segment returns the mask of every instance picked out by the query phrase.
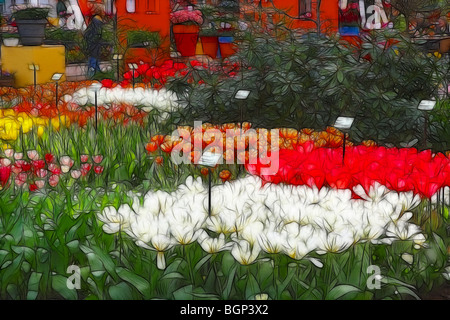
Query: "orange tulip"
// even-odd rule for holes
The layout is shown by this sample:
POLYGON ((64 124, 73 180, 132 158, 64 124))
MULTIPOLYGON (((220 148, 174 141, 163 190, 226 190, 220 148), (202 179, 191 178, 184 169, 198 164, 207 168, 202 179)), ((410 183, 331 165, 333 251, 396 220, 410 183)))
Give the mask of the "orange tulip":
POLYGON ((159 147, 164 141, 165 140, 165 136, 163 135, 156 135, 152 137, 151 136, 151 141, 157 143, 159 147))
POLYGON ((307 128, 303 128, 302 130, 301 128, 300 134, 311 135, 314 131, 313 129, 307 128))
POLYGON ((158 148, 158 144, 155 142, 151 142, 147 144, 146 147, 145 147, 148 152, 148 153, 152 153, 156 151, 158 148))
POLYGON ((155 159, 155 163, 158 165, 162 165, 164 160, 162 156, 157 156, 155 159))
POLYGON ((228 170, 222 170, 219 174, 220 179, 221 177, 222 182, 224 182, 228 181, 231 177, 231 172, 228 170))
POLYGON ((201 170, 201 174, 204 176, 206 176, 210 173, 209 172, 208 168, 203 167, 201 170))

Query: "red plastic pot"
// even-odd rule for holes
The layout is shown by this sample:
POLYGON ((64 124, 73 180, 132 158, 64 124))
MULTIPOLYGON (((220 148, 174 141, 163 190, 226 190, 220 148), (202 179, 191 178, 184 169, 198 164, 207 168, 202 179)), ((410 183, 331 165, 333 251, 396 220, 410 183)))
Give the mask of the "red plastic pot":
POLYGON ((183 56, 194 56, 196 51, 196 47, 198 40, 199 26, 193 25, 173 25, 173 31, 175 43, 178 52, 183 56))
POLYGON ((215 59, 217 56, 217 54, 219 46, 218 37, 216 36, 202 36, 200 37, 202 45, 203 53, 215 59))
POLYGON ((226 58, 236 53, 237 49, 237 47, 235 43, 233 43, 234 38, 228 36, 218 37, 219 42, 220 52, 222 58, 226 58))

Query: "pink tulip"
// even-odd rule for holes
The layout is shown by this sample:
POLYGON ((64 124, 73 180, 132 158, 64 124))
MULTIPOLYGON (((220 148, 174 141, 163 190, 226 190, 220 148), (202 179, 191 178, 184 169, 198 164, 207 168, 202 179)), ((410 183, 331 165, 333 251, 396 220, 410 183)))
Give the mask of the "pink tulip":
POLYGON ((101 163, 103 159, 103 156, 101 155, 97 155, 93 156, 93 161, 97 164, 101 163))
POLYGON ((0 165, 4 167, 8 167, 11 163, 11 160, 10 160, 6 158, 2 158, 0 161, 0 165))
POLYGON ((5 152, 5 156, 9 158, 13 157, 14 153, 14 150, 12 149, 7 149, 3 152, 5 152))
POLYGON ((50 186, 55 187, 56 187, 59 182, 59 176, 55 174, 54 173, 51 177, 50 175, 49 182, 50 186))
POLYGON ((36 171, 36 176, 40 178, 44 178, 47 174, 48 171, 44 169, 40 169, 36 171))
POLYGON ((88 161, 89 160, 89 156, 87 155, 81 155, 80 158, 82 163, 84 163, 88 161))
POLYGON ((30 160, 37 160, 39 159, 39 155, 37 151, 35 150, 29 150, 28 152, 27 150, 27 155, 30 160))
POLYGON ((22 159, 23 155, 23 153, 14 153, 14 159, 17 160, 18 160, 22 159))
POLYGON ((81 171, 79 170, 75 170, 71 171, 71 177, 74 179, 78 179, 81 175, 81 171))
POLYGON ((18 186, 23 186, 27 180, 27 174, 25 173, 21 173, 17 175, 15 179, 15 184, 18 186))
POLYGON ((60 163, 62 166, 66 166, 70 168, 71 167, 73 166, 74 162, 69 156, 62 156, 60 159, 60 163))
POLYGON ((36 179, 35 184, 38 188, 38 189, 42 189, 45 185, 45 181, 43 180, 37 180, 36 179))

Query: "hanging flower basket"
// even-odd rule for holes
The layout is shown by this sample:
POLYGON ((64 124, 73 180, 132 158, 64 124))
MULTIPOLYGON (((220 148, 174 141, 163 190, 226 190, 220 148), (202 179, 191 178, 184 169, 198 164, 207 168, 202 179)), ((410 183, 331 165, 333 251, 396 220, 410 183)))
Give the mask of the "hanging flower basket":
POLYGON ((194 10, 191 8, 187 8, 189 9, 179 10, 171 13, 170 18, 173 25, 173 31, 175 44, 178 52, 183 56, 194 56, 196 51, 196 46, 198 41, 199 31, 200 27, 199 26, 203 21, 202 13, 198 10, 194 10))
POLYGON ((175 43, 178 52, 183 56, 194 56, 196 51, 196 46, 198 41, 199 31, 199 25, 173 25, 173 31, 175 43))
POLYGON ((214 59, 217 57, 218 50, 219 48, 218 35, 216 30, 212 29, 202 29, 200 32, 199 36, 201 41, 203 53, 209 56, 214 59))

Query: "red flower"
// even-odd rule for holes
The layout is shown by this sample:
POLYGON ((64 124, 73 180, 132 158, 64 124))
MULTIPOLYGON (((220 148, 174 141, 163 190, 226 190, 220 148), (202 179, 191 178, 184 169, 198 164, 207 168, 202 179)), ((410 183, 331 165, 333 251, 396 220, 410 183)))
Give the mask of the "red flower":
POLYGON ((102 162, 103 158, 103 156, 101 155, 96 155, 92 157, 94 162, 94 163, 98 164, 102 162))
POLYGON ((123 80, 120 84, 120 85, 122 88, 126 88, 128 85, 129 87, 130 81, 126 80, 123 80))
POLYGON ((97 165, 99 166, 94 166, 94 172, 99 175, 103 172, 104 168, 103 166, 97 165))
POLYGON ((11 167, 9 166, 7 167, 0 167, 0 182, 2 187, 4 187, 9 180, 11 173, 11 167))
POLYGON ((55 156, 49 153, 47 153, 44 158, 46 159, 44 160, 48 163, 46 164, 53 163, 55 159, 55 156))
POLYGON ((101 82, 102 86, 106 88, 112 88, 114 84, 114 81, 110 79, 103 79, 101 82))
POLYGON ((59 166, 53 163, 52 163, 48 165, 48 169, 53 175, 57 175, 61 174, 62 171, 61 170, 59 166))
POLYGON ((34 183, 32 184, 30 184, 29 187, 30 192, 34 192, 34 191, 38 190, 38 186, 34 183))
POLYGON ((192 60, 190 63, 192 67, 202 66, 202 63, 196 60, 192 60))
POLYGON ((32 161, 32 166, 35 172, 38 170, 45 168, 45 161, 43 160, 35 160, 37 161, 32 161))
POLYGON ((80 158, 81 162, 84 163, 88 161, 89 160, 89 156, 87 155, 81 155, 80 158))
POLYGON ((92 165, 88 163, 83 163, 85 164, 81 164, 81 166, 80 170, 83 177, 87 175, 91 169, 92 167, 92 165))

